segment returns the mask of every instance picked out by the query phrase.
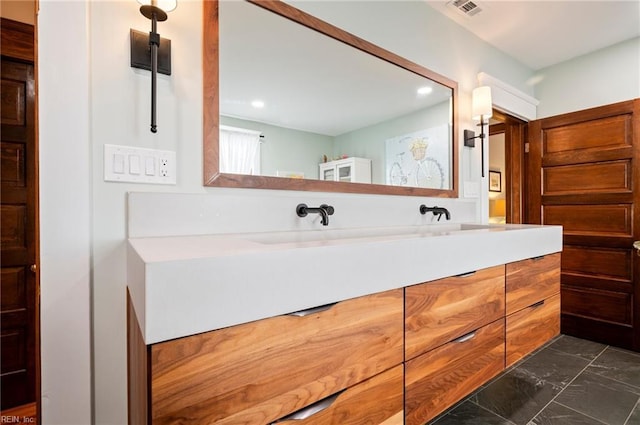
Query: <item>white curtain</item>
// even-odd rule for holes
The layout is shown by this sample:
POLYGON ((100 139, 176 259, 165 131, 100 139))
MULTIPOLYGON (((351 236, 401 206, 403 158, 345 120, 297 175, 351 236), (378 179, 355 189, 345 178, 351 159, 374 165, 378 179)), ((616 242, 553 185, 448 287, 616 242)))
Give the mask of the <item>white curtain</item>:
POLYGON ((260 175, 260 133, 255 131, 241 129, 232 127, 220 126, 219 153, 219 158, 220 172, 225 173, 243 174, 256 175, 260 175))

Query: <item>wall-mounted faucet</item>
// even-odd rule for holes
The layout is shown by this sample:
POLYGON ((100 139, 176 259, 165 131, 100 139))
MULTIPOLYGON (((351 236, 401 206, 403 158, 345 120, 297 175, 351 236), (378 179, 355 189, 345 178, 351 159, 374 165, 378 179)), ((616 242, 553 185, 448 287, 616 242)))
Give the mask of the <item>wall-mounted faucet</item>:
POLYGON ((308 213, 317 213, 321 215, 321 221, 322 225, 327 226, 329 223, 329 216, 334 214, 334 207, 324 204, 320 205, 320 207, 308 207, 306 204, 302 203, 296 206, 296 212, 299 217, 304 217, 308 215, 308 213))
POLYGON ((437 206, 431 207, 427 207, 427 206, 423 204, 419 206, 419 210, 422 215, 426 214, 428 212, 432 212, 434 216, 438 216, 438 220, 436 221, 440 221, 441 218, 444 213, 446 220, 450 220, 451 216, 450 217, 450 213, 446 208, 437 206))

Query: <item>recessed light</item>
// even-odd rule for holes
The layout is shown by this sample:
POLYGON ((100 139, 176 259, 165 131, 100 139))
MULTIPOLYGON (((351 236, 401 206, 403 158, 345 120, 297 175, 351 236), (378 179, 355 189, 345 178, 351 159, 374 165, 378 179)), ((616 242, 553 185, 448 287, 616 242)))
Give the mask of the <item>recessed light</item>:
POLYGON ((255 100, 251 102, 251 105, 255 108, 263 108, 265 105, 264 101, 259 100, 255 100))
POLYGON ((420 95, 425 95, 429 94, 433 91, 432 87, 428 86, 423 86, 418 89, 417 92, 420 95))

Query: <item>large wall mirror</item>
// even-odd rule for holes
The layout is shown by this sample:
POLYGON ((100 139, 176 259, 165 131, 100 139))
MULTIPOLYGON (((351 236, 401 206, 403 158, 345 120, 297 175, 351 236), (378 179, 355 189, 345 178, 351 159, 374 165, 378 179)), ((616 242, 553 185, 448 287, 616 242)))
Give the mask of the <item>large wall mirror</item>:
POLYGON ((204 51, 204 181, 206 186, 239 187, 426 196, 457 197, 458 166, 456 132, 457 86, 455 82, 331 25, 280 1, 204 1, 203 47, 204 51))

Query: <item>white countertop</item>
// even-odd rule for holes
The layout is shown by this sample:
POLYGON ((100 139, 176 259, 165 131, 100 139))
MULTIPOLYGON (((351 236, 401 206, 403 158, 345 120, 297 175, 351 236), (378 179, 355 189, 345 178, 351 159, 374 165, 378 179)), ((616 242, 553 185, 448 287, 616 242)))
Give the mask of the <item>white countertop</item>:
POLYGON ((390 227, 363 229, 328 229, 294 232, 130 238, 128 249, 128 287, 146 344, 150 344, 356 297, 428 281, 533 257, 562 251, 562 230, 561 226, 443 224, 437 225, 390 227))

